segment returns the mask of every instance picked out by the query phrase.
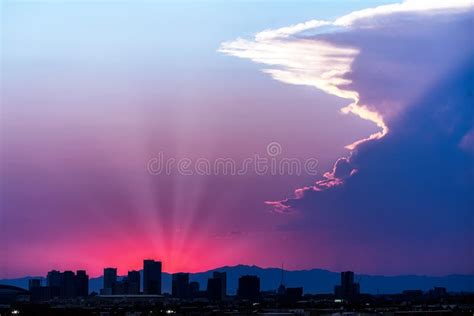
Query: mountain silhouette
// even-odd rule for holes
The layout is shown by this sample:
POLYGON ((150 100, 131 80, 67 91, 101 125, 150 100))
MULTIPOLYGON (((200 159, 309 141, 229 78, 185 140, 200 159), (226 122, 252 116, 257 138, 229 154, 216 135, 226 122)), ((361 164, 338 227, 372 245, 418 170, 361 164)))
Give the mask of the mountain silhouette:
MULTIPOLYGON (((356 279, 360 284, 362 293, 377 294, 387 294, 398 293, 408 289, 418 289, 426 291, 436 286, 445 287, 451 292, 474 292, 474 275, 464 275, 456 274, 444 276, 430 276, 410 275, 388 276, 356 274, 356 279)), ((265 291, 277 289, 281 281, 282 270, 278 268, 263 268, 256 266, 239 265, 235 266, 226 266, 203 272, 190 273, 190 280, 199 282, 201 290, 206 290, 207 282, 214 271, 227 272, 227 294, 236 294, 239 276, 246 275, 258 275, 261 280, 261 289, 265 291)), ((340 283, 340 273, 319 269, 301 270, 292 271, 284 270, 284 284, 288 287, 303 287, 305 293, 332 293, 335 285, 340 283)), ((12 279, 0 279, 0 284, 12 285, 28 289, 28 280, 34 277, 28 277, 12 279)), ((102 276, 89 279, 89 286, 90 292, 99 292, 103 284, 103 278, 102 276)), ((164 272, 162 276, 163 288, 163 293, 171 293, 171 274, 164 272)), ((45 278, 41 277, 44 285, 46 282, 45 278)))

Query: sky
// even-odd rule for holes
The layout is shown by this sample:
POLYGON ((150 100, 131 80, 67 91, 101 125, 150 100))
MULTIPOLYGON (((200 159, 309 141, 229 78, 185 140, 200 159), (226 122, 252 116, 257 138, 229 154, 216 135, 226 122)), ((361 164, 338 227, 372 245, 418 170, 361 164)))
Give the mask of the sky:
POLYGON ((85 269, 93 276, 100 275, 104 266, 117 266, 119 274, 141 268, 143 258, 162 260, 165 272, 197 272, 226 265, 245 264, 292 269, 324 268, 334 271, 350 270, 373 275, 474 273, 474 132, 473 99, 474 45, 470 36, 474 27, 474 11, 469 1, 299 1, 9 1, 1 2, 0 258, 0 277, 45 275, 48 270, 85 269), (284 160, 297 164, 301 170, 293 173, 282 167, 284 160), (238 172, 216 168, 216 161, 233 164, 238 172), (266 161, 266 168, 257 168, 256 156, 266 161))

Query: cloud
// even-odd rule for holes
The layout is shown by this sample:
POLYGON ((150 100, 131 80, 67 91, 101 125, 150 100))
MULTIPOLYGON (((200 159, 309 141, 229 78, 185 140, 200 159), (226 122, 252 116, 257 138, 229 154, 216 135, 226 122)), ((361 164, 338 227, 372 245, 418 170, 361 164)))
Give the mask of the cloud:
POLYGON ((294 34, 298 33, 330 24, 331 23, 327 21, 317 20, 311 20, 304 22, 300 23, 286 27, 284 27, 277 29, 270 29, 260 32, 255 35, 255 39, 258 41, 272 40, 278 38, 286 38, 294 34))
POLYGON ((325 232, 335 247, 351 252, 366 252, 377 266, 389 266, 391 258, 380 254, 390 248, 396 255, 397 267, 414 267, 413 260, 431 267, 433 273, 456 271, 472 272, 474 261, 472 252, 473 224, 474 159, 472 152, 474 121, 473 107, 474 67, 474 50, 470 33, 473 19, 472 8, 467 1, 441 2, 407 1, 403 3, 353 12, 332 22, 332 26, 342 26, 337 32, 294 33, 289 36, 272 38, 261 42, 260 38, 223 43, 219 51, 271 67, 263 70, 275 79, 286 83, 313 86, 326 92, 353 101, 341 111, 355 114, 378 125, 380 132, 347 146, 351 151, 348 155, 337 160, 332 170, 327 172, 312 185, 295 190, 294 197, 265 202, 278 212, 288 214, 296 211, 304 216, 288 217, 287 228, 292 226, 314 232, 325 232))
MULTIPOLYGON (((345 77, 350 71, 352 62, 359 51, 351 47, 337 46, 323 40, 313 39, 288 39, 274 36, 270 41, 266 35, 264 41, 258 33, 253 41, 242 39, 223 43, 218 51, 237 57, 249 59, 257 63, 265 64, 274 67, 262 70, 275 79, 289 84, 313 86, 330 94, 354 101, 340 111, 344 113, 353 113, 364 119, 374 122, 381 130, 366 139, 378 139, 387 133, 388 129, 380 115, 364 105, 359 105, 359 93, 346 87, 352 82, 345 77)), ((357 144, 352 144, 347 147, 351 149, 357 144)))
MULTIPOLYGON (((438 1, 408 1, 398 4, 386 5, 353 12, 331 22, 314 20, 274 30, 266 30, 257 34, 253 40, 239 39, 221 44, 220 52, 270 66, 262 70, 275 79, 289 84, 313 86, 330 94, 353 101, 341 110, 342 114, 353 113, 366 120, 372 121, 381 129, 377 132, 346 146, 347 149, 354 151, 362 144, 368 141, 380 139, 388 133, 390 120, 396 119, 420 94, 428 89, 438 80, 451 71, 471 53, 464 48, 470 48, 470 38, 467 32, 472 17, 472 13, 469 1, 453 1, 448 4, 438 1), (301 32, 329 25, 350 27, 344 31, 311 35, 302 35, 301 32)), ((337 175, 341 166, 351 160, 350 155, 337 160, 333 171, 325 173, 323 179, 317 181, 314 186, 306 189, 318 190, 343 184, 346 178, 357 172, 357 168, 349 168, 349 174, 343 177, 337 175)), ((266 202, 278 210, 287 212, 289 210, 277 202, 266 202)), ((470 139, 468 135, 459 145, 466 149, 470 139)), ((297 189, 295 194, 301 195, 302 189, 297 189)))
POLYGON ((339 18, 334 21, 334 25, 341 26, 353 26, 354 24, 366 22, 372 18, 381 18, 379 17, 401 13, 445 13, 448 11, 454 12, 466 10, 472 7, 472 1, 468 0, 455 0, 451 1, 433 0, 408 0, 401 3, 383 5, 371 8, 355 11, 339 18))
POLYGON ((347 149, 353 150, 360 144, 367 141, 381 138, 387 134, 389 130, 382 114, 369 105, 360 101, 359 91, 350 88, 352 81, 348 75, 351 71, 352 63, 360 51, 355 47, 348 44, 342 44, 334 45, 323 36, 310 38, 304 37, 302 33, 309 31, 317 32, 323 26, 343 27, 370 26, 376 25, 387 16, 403 13, 403 14, 414 13, 446 14, 446 12, 463 12, 471 8, 472 4, 470 0, 440 1, 408 0, 402 3, 387 5, 356 11, 332 21, 313 20, 273 30, 269 29, 256 34, 253 40, 240 39, 222 43, 218 51, 230 55, 250 60, 273 67, 263 70, 275 79, 289 84, 313 86, 333 95, 352 100, 350 104, 340 110, 344 114, 352 113, 363 119, 371 121, 379 127, 380 131, 346 146, 347 149))

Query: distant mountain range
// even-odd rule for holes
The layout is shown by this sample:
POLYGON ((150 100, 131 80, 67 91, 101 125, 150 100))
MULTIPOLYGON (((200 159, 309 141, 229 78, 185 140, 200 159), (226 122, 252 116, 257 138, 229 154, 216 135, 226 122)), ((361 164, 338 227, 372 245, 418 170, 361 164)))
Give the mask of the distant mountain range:
MULTIPOLYGON (((436 286, 445 287, 451 292, 474 292, 474 275, 450 275, 438 277, 432 276, 407 275, 393 276, 385 276, 357 274, 356 281, 360 283, 362 293, 381 294, 399 293, 407 289, 418 289, 426 291, 436 286)), ((261 268, 256 266, 238 265, 236 266, 227 266, 203 272, 195 273, 190 273, 190 281, 199 281, 201 289, 206 289, 208 279, 214 271, 222 271, 227 272, 227 280, 228 294, 235 294, 238 286, 238 277, 244 275, 256 275, 260 277, 262 290, 276 290, 280 284, 282 272, 280 268, 261 268)), ((304 289, 304 293, 332 293, 335 285, 340 283, 340 273, 319 269, 310 269, 312 270, 284 271, 284 284, 288 287, 293 287, 302 286, 304 289)), ((12 285, 24 288, 28 288, 28 280, 34 277, 24 277, 13 279, 0 279, 0 284, 5 284, 12 285)), ((91 278, 89 282, 90 291, 98 292, 102 286, 103 280, 102 276, 95 278, 91 278)), ((163 273, 163 292, 171 292, 171 274, 167 273, 163 273)), ((44 283, 46 279, 42 278, 44 283)))

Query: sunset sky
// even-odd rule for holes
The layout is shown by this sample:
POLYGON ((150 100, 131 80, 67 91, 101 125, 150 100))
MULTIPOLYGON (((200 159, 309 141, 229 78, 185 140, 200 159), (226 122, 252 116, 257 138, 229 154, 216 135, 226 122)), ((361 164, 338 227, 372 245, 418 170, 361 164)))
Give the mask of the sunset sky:
POLYGON ((45 274, 50 269, 86 269, 91 276, 98 276, 105 266, 117 266, 119 274, 141 268, 143 258, 162 259, 165 272, 202 271, 226 265, 253 264, 265 267, 285 265, 287 269, 321 268, 336 271, 350 269, 363 274, 431 274, 474 273, 474 40, 474 11, 471 0, 437 1, 344 1, 340 0, 256 1, 4 1, 0 4, 1 63, 0 162, 0 278, 45 274), (230 158, 238 164, 256 155, 276 159, 317 160, 317 174, 259 174, 253 169, 238 176, 219 173, 184 175, 175 169, 169 174, 150 173, 150 162, 161 155, 166 159, 212 160, 230 158), (268 144, 278 144, 278 156, 270 155, 268 144))

